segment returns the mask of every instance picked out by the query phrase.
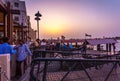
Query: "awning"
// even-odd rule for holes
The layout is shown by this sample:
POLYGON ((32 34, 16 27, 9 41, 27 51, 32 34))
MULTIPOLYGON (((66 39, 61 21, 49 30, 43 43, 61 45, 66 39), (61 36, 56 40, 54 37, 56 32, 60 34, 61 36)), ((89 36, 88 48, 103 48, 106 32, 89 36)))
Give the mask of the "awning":
POLYGON ((104 44, 112 43, 116 43, 118 42, 114 39, 110 38, 105 38, 107 39, 87 39, 87 42, 91 45, 104 44))

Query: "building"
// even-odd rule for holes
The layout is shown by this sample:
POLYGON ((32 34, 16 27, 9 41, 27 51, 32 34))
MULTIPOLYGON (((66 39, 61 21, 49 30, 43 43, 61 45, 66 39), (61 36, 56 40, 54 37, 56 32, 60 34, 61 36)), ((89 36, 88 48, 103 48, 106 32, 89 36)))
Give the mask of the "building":
POLYGON ((27 15, 25 1, 15 0, 9 0, 11 5, 11 9, 13 16, 13 40, 15 41, 19 39, 22 40, 24 40, 26 35, 23 34, 25 34, 24 31, 26 30, 24 29, 28 27, 27 22, 27 15))
POLYGON ((35 40, 36 36, 36 34, 35 29, 34 31, 31 27, 30 18, 30 16, 27 16, 26 6, 25 1, 15 0, 8 0, 11 2, 12 8, 13 13, 14 11, 13 16, 13 24, 14 22, 13 26, 14 30, 13 28, 13 35, 14 41, 18 39, 19 39, 23 40, 28 41, 28 39, 30 39, 35 40))
POLYGON ((28 41, 35 40, 36 40, 36 30, 32 29, 31 27, 30 16, 27 17, 28 23, 28 30, 27 28, 28 32, 27 35, 27 39, 28 41))
POLYGON ((7 11, 6 7, 2 1, 0 0, 0 37, 5 36, 6 33, 3 31, 6 31, 7 27, 6 20, 8 19, 6 17, 7 11))
POLYGON ((7 36, 11 39, 10 40, 11 43, 17 41, 18 39, 22 40, 26 40, 27 41, 29 37, 28 36, 32 35, 31 38, 33 37, 33 40, 36 36, 34 35, 36 35, 35 31, 31 28, 30 17, 27 16, 26 6, 25 1, 15 0, 2 0, 2 1, 0 0, 0 34, 1 38, 3 36, 7 36))

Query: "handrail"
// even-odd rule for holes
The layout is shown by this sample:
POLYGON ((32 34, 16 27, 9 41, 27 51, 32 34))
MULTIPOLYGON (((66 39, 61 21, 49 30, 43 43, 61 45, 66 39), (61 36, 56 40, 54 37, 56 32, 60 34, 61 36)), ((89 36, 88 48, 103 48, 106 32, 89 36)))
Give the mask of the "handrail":
POLYGON ((89 59, 75 58, 38 58, 40 57, 33 59, 32 63, 33 62, 38 61, 73 61, 86 62, 120 62, 120 60, 118 59, 89 59))
POLYGON ((113 55, 103 54, 99 54, 95 53, 97 54, 88 53, 84 54, 80 52, 75 52, 63 50, 58 51, 56 50, 34 50, 33 53, 33 59, 35 57, 39 57, 39 53, 40 54, 42 55, 42 53, 45 53, 46 56, 46 53, 52 54, 51 53, 53 54, 56 53, 63 55, 61 56, 65 56, 68 55, 66 56, 71 55, 76 55, 76 54, 88 56, 90 55, 91 57, 91 55, 94 56, 98 56, 98 58, 105 58, 119 56, 120 54, 120 53, 112 54, 113 55), (38 56, 36 56, 37 54, 38 56), (35 54, 34 55, 34 53, 35 53, 35 54))
MULTIPOLYGON (((105 63, 103 62, 108 63, 116 63, 114 65, 108 74, 104 81, 108 81, 107 80, 109 77, 111 73, 115 67, 116 65, 120 63, 120 60, 118 59, 88 59, 74 58, 38 58, 40 57, 33 59, 31 67, 31 71, 30 74, 33 80, 36 81, 40 81, 38 78, 38 77, 35 76, 33 72, 34 72, 34 69, 35 63, 40 62, 45 62, 44 67, 43 75, 44 79, 42 81, 46 81, 46 71, 47 73, 46 69, 47 71, 47 66, 49 61, 57 61, 64 62, 62 61, 73 62, 77 63, 76 62, 78 63, 79 61, 81 65, 83 62, 101 62, 105 63)), ((92 81, 91 77, 89 76, 87 72, 83 66, 82 64, 83 69, 88 77, 90 81, 92 81)), ((69 71, 65 74, 67 75, 63 77, 65 78, 70 71, 69 71)), ((62 79, 61 81, 63 81, 62 79)))

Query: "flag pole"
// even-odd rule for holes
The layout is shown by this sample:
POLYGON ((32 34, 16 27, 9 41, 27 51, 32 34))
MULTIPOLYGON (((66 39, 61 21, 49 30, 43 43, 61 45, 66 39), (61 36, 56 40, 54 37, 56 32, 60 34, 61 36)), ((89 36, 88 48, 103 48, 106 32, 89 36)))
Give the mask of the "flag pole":
POLYGON ((85 34, 85 41, 86 39, 86 32, 85 34))

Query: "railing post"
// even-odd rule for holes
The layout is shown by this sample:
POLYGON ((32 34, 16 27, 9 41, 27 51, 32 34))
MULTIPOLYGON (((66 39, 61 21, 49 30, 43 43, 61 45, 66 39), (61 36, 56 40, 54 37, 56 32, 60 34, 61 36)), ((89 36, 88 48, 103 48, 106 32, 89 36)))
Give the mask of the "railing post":
POLYGON ((49 61, 45 61, 44 68, 42 81, 46 81, 47 70, 48 62, 49 61))
POLYGON ((37 62, 39 62, 38 65, 37 76, 38 77, 39 77, 38 74, 39 76, 40 66, 40 61, 37 62))
POLYGON ((60 81, 63 81, 72 70, 76 67, 78 63, 76 61, 76 63, 72 65, 72 66, 68 71, 63 77, 60 81))
POLYGON ((90 81, 93 81, 88 73, 85 68, 82 62, 80 63, 83 69, 88 77, 90 81))
POLYGON ((117 63, 116 61, 115 63, 110 71, 104 81, 107 81, 114 68, 116 67, 117 63))

